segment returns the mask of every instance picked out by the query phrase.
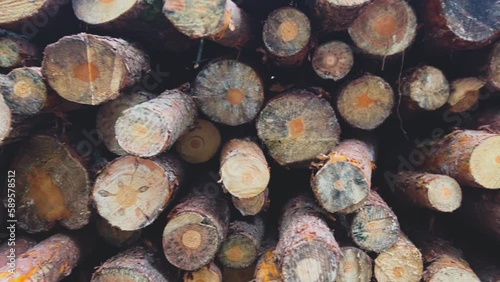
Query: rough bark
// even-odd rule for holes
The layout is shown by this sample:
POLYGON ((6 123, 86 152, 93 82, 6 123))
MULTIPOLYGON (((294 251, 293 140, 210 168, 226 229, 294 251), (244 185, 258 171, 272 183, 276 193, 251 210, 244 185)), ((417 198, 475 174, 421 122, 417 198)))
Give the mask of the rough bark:
POLYGON ((55 43, 48 45, 45 50, 42 65, 42 72, 48 83, 61 97, 73 102, 91 105, 98 105, 118 97, 121 91, 136 84, 149 69, 149 58, 143 51, 133 44, 121 39, 84 33, 66 36, 55 43))
POLYGON ((259 138, 263 141, 273 159, 281 165, 288 166, 308 166, 318 155, 326 153, 337 145, 339 141, 340 129, 334 110, 326 100, 317 96, 310 92, 305 90, 295 90, 277 96, 270 101, 261 112, 257 120, 257 130, 259 138))
POLYGON ((66 3, 66 1, 58 0, 4 0, 2 3, 2 13, 0 13, 0 28, 4 28, 21 32, 23 33, 36 23, 40 23, 40 19, 45 19, 54 14, 54 11, 58 11, 62 5, 66 3))
POLYGON ((382 124, 390 115, 395 102, 393 90, 387 82, 378 76, 367 74, 347 84, 340 92, 337 99, 337 106, 339 113, 347 123, 353 127, 365 130, 371 130, 376 128, 382 124))
POLYGON ((376 56, 383 57, 399 54, 405 51, 412 43, 416 35, 417 25, 417 20, 414 12, 407 2, 403 0, 381 0, 367 6, 354 21, 348 30, 349 34, 356 45, 359 48, 365 53, 376 56))
POLYGON ((279 228, 280 232, 280 238, 276 249, 276 253, 280 261, 279 268, 283 280, 292 282, 299 281, 323 281, 321 282, 334 281, 337 274, 338 264, 340 257, 340 249, 335 239, 324 218, 321 209, 316 205, 312 199, 304 196, 298 196, 290 201, 285 207, 281 220, 279 228))
POLYGON ((267 187, 264 192, 261 193, 254 197, 248 198, 242 198, 232 197, 232 201, 235 208, 244 216, 253 216, 258 214, 263 211, 267 210, 270 204, 269 195, 269 190, 267 187))
POLYGON ((339 262, 337 276, 335 282, 364 282, 371 281, 373 270, 372 272, 373 263, 372 259, 362 250, 355 247, 342 247, 340 248, 342 256, 339 262))
POLYGON ((151 224, 168 205, 184 181, 184 168, 178 157, 172 154, 164 154, 151 159, 147 159, 131 156, 125 156, 117 159, 108 165, 101 171, 96 180, 92 192, 92 196, 97 212, 113 226, 125 231, 132 231, 141 229, 151 224))
POLYGON ((318 203, 326 210, 331 213, 339 212, 344 213, 349 213, 361 206, 368 196, 371 186, 371 177, 374 166, 375 158, 375 147, 371 142, 352 139, 342 141, 332 152, 327 155, 323 155, 319 157, 319 162, 312 165, 314 169, 311 179, 311 186, 318 203))
POLYGON ((169 213, 169 221, 166 226, 163 233, 163 251, 168 261, 177 267, 184 270, 191 271, 197 270, 206 265, 213 259, 226 237, 229 223, 229 208, 225 199, 201 194, 190 194, 169 213))
POLYGON ((3 54, 0 57, 0 68, 11 69, 18 67, 29 66, 33 66, 39 64, 41 59, 41 53, 38 47, 32 43, 25 37, 21 35, 17 34, 4 30, 0 30, 0 54, 3 54))
POLYGON ((116 227, 114 227, 104 219, 101 217, 96 218, 96 227, 99 235, 107 244, 112 246, 116 248, 122 248, 126 246, 130 246, 140 239, 142 235, 142 230, 128 231, 124 231, 116 227))
POLYGON ((351 48, 346 44, 340 41, 330 41, 319 46, 313 54, 311 63, 314 70, 319 77, 326 79, 337 81, 345 77, 350 71, 353 66, 354 62, 353 54, 351 48))
POLYGON ((151 157, 159 154, 171 148, 180 136, 190 128, 196 120, 196 106, 192 98, 178 89, 165 91, 158 97, 125 110, 116 122, 115 129, 117 142, 124 150, 130 154, 142 157, 151 157))
POLYGON ((301 65, 307 56, 309 49, 309 43, 311 39, 311 27, 309 19, 304 13, 297 9, 290 7, 283 7, 272 12, 267 19, 263 28, 263 36, 264 44, 272 59, 276 65, 284 67, 297 67, 301 65))
POLYGON ((462 191, 460 185, 451 177, 444 175, 417 172, 403 171, 398 173, 394 182, 395 194, 406 203, 410 203, 412 205, 442 212, 452 212, 460 207, 462 200, 462 191))
POLYGON ((353 1, 337 0, 315 0, 307 2, 310 10, 313 16, 316 27, 321 33, 328 33, 348 29, 364 8, 372 2, 372 0, 357 0, 353 1))
POLYGON ((214 157, 218 151, 221 144, 221 135, 217 127, 212 123, 206 120, 198 119, 193 126, 193 127, 183 134, 176 142, 175 149, 182 159, 187 162, 193 164, 203 163, 208 161, 214 157))
POLYGON ((428 172, 447 175, 455 179, 459 184, 469 186, 490 189, 500 189, 500 178, 498 178, 500 171, 500 135, 489 133, 483 131, 463 130, 457 130, 439 140, 430 146, 427 156, 422 168, 428 172))
POLYGON ((25 237, 17 237, 12 240, 8 240, 4 242, 0 245, 0 269, 5 267, 10 268, 17 262, 15 260, 20 257, 26 252, 37 244, 35 240, 25 237), (11 254, 14 253, 15 257, 11 254), (14 252, 11 250, 14 249, 14 252))
POLYGON ((455 80, 451 83, 450 88, 450 95, 447 102, 448 110, 454 113, 459 113, 471 110, 478 102, 481 90, 485 84, 485 81, 474 77, 469 77, 455 80))
POLYGON ((404 107, 410 112, 427 111, 435 110, 443 106, 447 102, 450 97, 450 86, 445 76, 439 69, 429 66, 423 66, 408 70, 402 80, 400 87, 401 94, 403 98, 404 107))
POLYGON ((254 274, 255 282, 283 282, 279 269, 279 264, 278 259, 275 252, 276 244, 268 248, 263 252, 258 261, 256 265, 254 274))
POLYGON ((211 262, 211 263, 207 265, 196 271, 190 272, 186 272, 183 277, 183 281, 186 282, 222 282, 223 280, 222 273, 218 266, 213 262, 211 262))
POLYGON ((193 86, 192 93, 193 97, 201 111, 213 121, 233 126, 240 125, 252 121, 258 114, 264 102, 264 87, 263 82, 260 76, 253 68, 246 64, 236 60, 228 59, 218 59, 213 61, 203 68, 196 78, 193 86))

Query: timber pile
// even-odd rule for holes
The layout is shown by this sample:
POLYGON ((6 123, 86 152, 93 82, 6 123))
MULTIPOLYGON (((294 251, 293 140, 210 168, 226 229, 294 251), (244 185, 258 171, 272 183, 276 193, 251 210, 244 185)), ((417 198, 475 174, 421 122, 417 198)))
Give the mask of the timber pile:
POLYGON ((500 25, 497 0, 456 1, 448 0, 273 0, 0 0, 0 182, 5 191, 0 216, 0 244, 0 281, 36 281, 263 282, 335 282, 500 281, 500 141, 500 25), (15 225, 15 243, 2 235, 15 225))

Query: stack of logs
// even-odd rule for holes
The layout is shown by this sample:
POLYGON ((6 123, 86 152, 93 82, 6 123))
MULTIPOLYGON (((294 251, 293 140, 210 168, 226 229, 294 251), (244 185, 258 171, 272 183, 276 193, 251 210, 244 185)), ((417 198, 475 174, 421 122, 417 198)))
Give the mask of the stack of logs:
POLYGON ((489 244, 500 243, 500 60, 498 2, 493 0, 462 1, 440 0, 415 1, 389 0, 232 1, 228 0, 71 0, 0 0, 0 166, 6 192, 2 195, 6 208, 0 218, 16 219, 17 237, 0 245, 0 281, 124 281, 263 282, 464 281, 500 281, 499 258, 485 259, 488 246, 467 256, 469 234, 455 239, 454 228, 464 228, 489 244), (177 62, 186 56, 188 64, 169 64, 168 69, 186 74, 164 79, 158 71, 160 61, 177 62), (60 13, 79 21, 72 34, 60 32, 56 25, 66 24, 60 13), (38 38, 25 34, 34 23, 42 32, 38 38), (152 78, 172 83, 172 87, 150 83, 152 78), (51 32, 59 38, 53 41, 42 37, 51 32), (408 140, 424 136, 429 142, 413 142, 408 140), (456 226, 453 221, 468 222, 470 226, 456 226), (40 19, 52 21, 55 25, 40 24, 40 19), (468 67, 454 70, 457 61, 468 67))

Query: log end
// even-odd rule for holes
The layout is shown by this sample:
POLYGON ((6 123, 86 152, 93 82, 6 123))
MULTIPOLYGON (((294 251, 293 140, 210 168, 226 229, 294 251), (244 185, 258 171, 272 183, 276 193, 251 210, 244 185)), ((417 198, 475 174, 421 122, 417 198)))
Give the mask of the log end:
POLYGON ((414 70, 403 79, 403 83, 401 88, 402 94, 408 102, 408 106, 410 110, 419 111, 433 111, 443 106, 448 100, 450 96, 450 87, 448 82, 441 70, 431 66, 423 66, 414 70))
POLYGON ((389 248, 397 241, 399 234, 399 224, 393 213, 386 208, 378 206, 366 206, 361 208, 354 218, 351 227, 351 232, 353 240, 357 245, 366 250, 377 252, 381 252, 389 248))
POLYGON ((77 18, 82 21, 88 24, 94 25, 103 24, 114 20, 118 18, 124 14, 136 5, 138 1, 132 0, 103 0, 99 1, 77 0, 72 1, 73 10, 77 18))
POLYGON ((500 175, 500 135, 494 135, 486 139, 474 148, 470 160, 469 167, 471 175, 476 183, 482 187, 488 189, 500 189, 500 178, 497 176, 500 175))
POLYGON ((231 268, 241 269, 249 266, 254 263, 258 255, 259 250, 255 247, 257 247, 254 242, 251 238, 242 234, 235 234, 227 238, 219 252, 218 258, 222 262, 224 266, 231 268))
POLYGON ((4 85, 0 85, 0 90, 5 98, 7 103, 14 114, 27 115, 33 115, 41 111, 47 103, 48 96, 48 92, 39 68, 34 68, 25 67, 12 70, 7 76, 4 85))
POLYGON ((341 247, 342 256, 339 262, 338 269, 338 273, 335 282, 367 281, 371 281, 372 275, 372 269, 373 261, 365 252, 360 249, 353 247, 341 247))
POLYGON ((196 164, 206 162, 216 155, 221 143, 221 136, 217 127, 211 122, 204 120, 198 120, 191 129, 184 133, 178 140, 175 146, 176 151, 177 151, 182 159, 189 163, 196 164))
POLYGON ((480 95, 480 91, 486 83, 483 80, 473 77, 455 80, 451 84, 451 92, 447 102, 450 111, 457 113, 463 112, 468 110, 475 106, 478 101, 480 95))
POLYGON ((345 77, 349 72, 353 66, 354 60, 351 48, 345 43, 338 41, 333 41, 324 44, 317 48, 312 58, 312 66, 317 75, 324 79, 330 79, 336 81, 345 77))

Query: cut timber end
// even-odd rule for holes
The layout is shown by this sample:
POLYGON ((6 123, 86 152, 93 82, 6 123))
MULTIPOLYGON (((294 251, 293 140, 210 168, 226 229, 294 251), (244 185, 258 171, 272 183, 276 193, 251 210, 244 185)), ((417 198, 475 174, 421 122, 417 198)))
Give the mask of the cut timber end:
POLYGON ((124 231, 132 231, 140 229, 150 225, 167 205, 175 193, 179 184, 182 180, 180 176, 182 174, 179 162, 173 157, 168 155, 164 155, 159 158, 153 159, 146 159, 130 156, 125 156, 114 161, 105 168, 96 179, 92 193, 96 208, 99 214, 108 221, 111 225, 119 228, 124 231))
POLYGON ((443 106, 448 100, 450 96, 450 86, 445 76, 439 69, 429 66, 424 66, 414 69, 402 79, 401 92, 407 108, 411 111, 430 111, 435 110, 443 106))
POLYGON ((193 86, 192 95, 201 111, 213 121, 233 126, 240 125, 252 121, 258 114, 264 102, 264 87, 262 79, 259 75, 253 68, 246 64, 235 60, 221 59, 208 64, 198 75, 193 86))
POLYGON ((32 115, 40 112, 47 103, 48 95, 47 89, 42 76, 40 68, 34 67, 29 68, 27 67, 13 69, 6 77, 5 83, 0 83, 0 92, 5 98, 7 103, 14 114, 27 115, 32 115))
POLYGON ((358 282, 371 281, 372 275, 372 267, 373 263, 371 258, 362 250, 354 247, 342 247, 340 248, 342 256, 339 262, 337 276, 335 282, 358 282))
POLYGON ((336 81, 342 79, 348 74, 352 67, 354 62, 353 54, 351 48, 345 43, 338 41, 332 41, 319 46, 316 50, 312 58, 312 66, 318 76, 324 79, 330 79, 336 81))
POLYGON ((244 216, 251 216, 256 215, 262 211, 266 209, 269 204, 268 193, 269 195, 269 189, 266 189, 265 191, 252 198, 238 198, 233 196, 232 199, 233 204, 238 211, 244 216))
POLYGON ((190 128, 194 123, 196 119, 196 105, 190 96, 178 90, 167 90, 158 97, 125 110, 116 122, 115 126, 116 136, 118 143, 124 150, 130 154, 143 157, 148 157, 155 156, 171 148, 180 136, 190 128))
POLYGON ((196 271, 190 272, 186 272, 183 277, 183 281, 186 282, 222 282, 222 273, 219 268, 216 264, 212 262, 208 265, 203 267, 200 269, 196 271))
POLYGON ((308 165, 319 155, 327 152, 336 146, 339 140, 340 128, 334 110, 326 100, 304 90, 291 91, 276 97, 270 101, 261 112, 257 122, 257 129, 259 138, 263 141, 269 151, 270 155, 281 165, 288 166, 301 166, 308 165))
POLYGON ((278 9, 271 13, 264 24, 263 37, 265 47, 271 54, 277 65, 282 66, 293 66, 300 65, 305 58, 307 53, 311 36, 311 28, 309 20, 305 14, 294 8, 288 7, 278 9))
POLYGON ((0 146, 2 143, 2 141, 8 137, 11 130, 12 117, 12 113, 9 107, 6 103, 3 97, 3 95, 0 95, 0 146))
POLYGON ((217 127, 212 123, 208 121, 199 119, 193 126, 193 127, 183 134, 178 140, 175 146, 176 151, 177 151, 182 159, 189 163, 195 164, 206 162, 216 155, 221 143, 221 136, 217 127))
POLYGON ((18 67, 38 65, 40 61, 41 57, 40 51, 38 47, 31 43, 27 38, 20 35, 3 30, 0 30, 0 68, 10 69, 18 67))
POLYGON ((41 24, 41 21, 45 21, 48 16, 52 14, 52 11, 59 11, 60 6, 68 2, 56 0, 17 0, 13 1, 9 0, 5 0, 1 2, 3 12, 0 15, 0 28, 5 28, 12 30, 24 31, 27 29, 30 35, 34 27, 35 29, 34 23, 41 24))
POLYGON ((348 29, 350 35, 355 44, 366 53, 377 56, 388 56, 397 54, 403 52, 413 41, 416 35, 417 21, 415 14, 411 7, 403 0, 396 0, 388 1, 385 0, 381 1, 376 1, 372 4, 367 6, 348 29))
POLYGON ((78 19, 88 24, 95 25, 107 23, 112 21, 122 16, 132 9, 137 4, 137 0, 101 0, 97 1, 81 0, 73 0, 72 3, 73 9, 78 19))
POLYGON ((491 53, 490 57, 488 75, 488 80, 490 85, 493 86, 496 90, 500 90, 500 43, 496 43, 491 53))
POLYGON ((475 178, 475 182, 485 187, 483 188, 496 189, 500 189, 500 179, 498 176, 500 173, 500 135, 496 135, 485 140, 475 147, 470 158, 470 173, 475 178))
POLYGON ((50 86, 62 97, 70 101, 83 104, 96 105, 117 98, 121 90, 138 82, 149 68, 149 59, 145 53, 126 41, 114 38, 81 33, 76 35, 66 36, 55 43, 47 46, 44 53, 44 59, 42 65, 42 71, 50 86))
POLYGON ((231 195, 240 198, 251 198, 256 196, 265 191, 268 185, 270 178, 270 173, 268 165, 262 150, 254 142, 242 140, 234 139, 225 144, 221 152, 220 171, 221 180, 224 187, 231 195))
POLYGON ((231 222, 229 226, 229 232, 218 254, 218 258, 225 267, 237 269, 243 269, 253 264, 257 259, 261 246, 261 242, 264 236, 264 225, 263 220, 257 217, 253 222, 237 221, 231 222))
POLYGON ((358 16, 364 7, 369 4, 373 0, 356 0, 352 1, 338 0, 316 0, 312 1, 308 1, 309 5, 309 8, 313 15, 313 20, 315 20, 316 26, 320 32, 329 33, 347 29, 358 16))
POLYGON ((449 97, 447 103, 449 107, 449 111, 456 113, 464 112, 469 110, 476 105, 479 99, 480 91, 486 83, 482 80, 474 77, 458 79, 451 83, 451 92, 449 97))
POLYGON ((378 76, 369 75, 365 75, 351 82, 341 90, 337 100, 337 106, 340 114, 352 127, 368 130, 374 129, 381 125, 390 115, 395 102, 393 90, 387 82, 378 76))
POLYGON ((275 247, 272 247, 263 252, 256 265, 254 276, 256 282, 282 282, 281 276, 279 270, 276 254, 275 256, 275 247))
POLYGON ((421 280, 423 272, 423 262, 422 255, 419 250, 405 235, 401 234, 397 242, 391 247, 378 255, 374 262, 374 275, 378 282, 417 282, 421 280))

